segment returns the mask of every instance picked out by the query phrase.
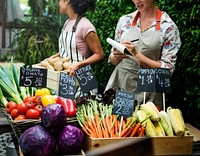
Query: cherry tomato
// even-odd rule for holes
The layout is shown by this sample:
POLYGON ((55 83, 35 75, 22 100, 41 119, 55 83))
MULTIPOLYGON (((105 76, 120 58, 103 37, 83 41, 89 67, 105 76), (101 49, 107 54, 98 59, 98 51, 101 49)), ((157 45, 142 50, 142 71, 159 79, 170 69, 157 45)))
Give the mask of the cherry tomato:
POLYGON ((19 105, 15 102, 11 101, 7 103, 6 106, 6 112, 11 113, 12 110, 17 108, 18 106, 19 105))
POLYGON ((38 110, 34 109, 29 109, 26 113, 26 118, 29 119, 39 119, 40 115, 40 112, 38 110))
POLYGON ((19 103, 17 108, 19 112, 19 114, 25 115, 28 110, 28 106, 24 103, 20 103, 20 105, 19 103))
POLYGON ((33 102, 23 102, 27 105, 28 109, 34 109, 35 105, 33 102))
POLYGON ((11 111, 11 115, 12 119, 15 119, 19 114, 18 109, 14 108, 16 109, 14 109, 11 111))
POLYGON ((16 121, 22 120, 26 119, 25 115, 19 114, 21 115, 19 115, 13 120, 16 121))
POLYGON ((37 105, 37 107, 36 105, 34 109, 38 110, 40 112, 40 114, 43 108, 43 106, 41 105, 37 105))
POLYGON ((25 103, 28 102, 33 102, 34 98, 35 97, 30 96, 27 96, 24 100, 23 102, 25 103))

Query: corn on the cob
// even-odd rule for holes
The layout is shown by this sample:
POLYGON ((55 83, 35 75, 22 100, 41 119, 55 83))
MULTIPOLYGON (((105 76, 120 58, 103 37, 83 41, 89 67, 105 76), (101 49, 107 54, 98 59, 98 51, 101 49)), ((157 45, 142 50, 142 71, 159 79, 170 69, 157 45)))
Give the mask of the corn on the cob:
POLYGON ((163 128, 167 136, 174 136, 172 126, 168 115, 167 112, 163 111, 160 111, 159 113, 161 118, 160 121, 159 121, 163 128))
POLYGON ((146 135, 150 137, 154 136, 158 136, 158 133, 155 128, 152 122, 148 116, 144 111, 140 110, 139 109, 136 113, 138 118, 138 120, 141 124, 145 126, 145 131, 146 135))
POLYGON ((176 135, 181 136, 183 136, 185 132, 185 128, 186 129, 182 114, 183 113, 179 110, 181 109, 174 109, 170 107, 167 108, 167 113, 169 117, 172 127, 176 135))
POLYGON ((142 124, 145 128, 146 126, 146 120, 149 119, 149 118, 145 112, 141 110, 137 110, 136 113, 137 119, 138 117, 138 122, 142 124))
POLYGON ((153 122, 154 125, 157 132, 158 132, 158 136, 165 136, 165 132, 160 122, 160 121, 156 122, 153 122))
POLYGON ((144 111, 149 115, 150 115, 151 120, 154 121, 159 121, 160 119, 159 111, 157 109, 155 105, 151 102, 148 102, 145 104, 140 105, 140 109, 144 111))

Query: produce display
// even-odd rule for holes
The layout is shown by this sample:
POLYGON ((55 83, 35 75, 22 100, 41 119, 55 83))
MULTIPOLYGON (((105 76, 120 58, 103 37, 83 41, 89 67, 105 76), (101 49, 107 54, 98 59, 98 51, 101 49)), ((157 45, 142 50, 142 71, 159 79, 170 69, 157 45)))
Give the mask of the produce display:
MULTIPOLYGON (((185 136, 189 135, 189 130, 185 125, 181 110, 175 108, 169 107, 165 111, 161 109, 152 102, 148 102, 144 104, 140 104, 136 105, 132 116, 126 118, 117 114, 113 114, 115 95, 115 89, 110 89, 101 95, 87 95, 79 97, 73 100, 72 99, 68 99, 51 94, 51 90, 47 88, 33 88, 19 86, 19 72, 11 62, 10 67, 4 67, 0 66, 0 106, 14 123, 21 122, 23 127, 23 121, 29 120, 30 121, 37 120, 41 122, 41 124, 35 125, 23 131, 22 132, 19 139, 19 144, 24 155, 37 155, 42 156, 51 155, 55 152, 59 152, 59 154, 70 154, 80 152, 83 148, 84 135, 94 138, 115 138, 136 137, 185 136), (71 118, 75 118, 78 126, 70 125, 67 121, 71 118)), ((52 58, 40 63, 43 64, 48 62, 55 66, 59 58, 52 58)), ((56 68, 51 70, 64 70, 56 68)))
POLYGON ((134 112, 132 117, 122 119, 119 115, 112 114, 113 104, 108 105, 93 99, 92 99, 86 103, 77 106, 77 119, 84 132, 88 135, 93 138, 102 138, 125 137, 142 137, 149 136, 147 137, 164 136, 179 136, 188 135, 188 130, 185 125, 180 109, 173 109, 169 107, 166 112, 157 108, 152 102, 148 102, 145 104, 138 105, 134 112))

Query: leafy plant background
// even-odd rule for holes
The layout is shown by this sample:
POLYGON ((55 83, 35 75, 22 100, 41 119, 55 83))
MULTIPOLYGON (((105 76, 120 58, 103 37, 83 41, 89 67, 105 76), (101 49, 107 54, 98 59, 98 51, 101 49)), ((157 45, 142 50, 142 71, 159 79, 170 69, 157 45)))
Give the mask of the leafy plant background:
MULTIPOLYGON (((172 84, 172 94, 166 95, 166 106, 170 106, 181 109, 185 121, 195 126, 200 129, 200 71, 200 39, 199 41, 200 29, 199 25, 200 17, 200 4, 195 1, 189 0, 156 0, 157 5, 161 10, 166 11, 177 25, 181 34, 182 46, 179 52, 176 66, 176 70, 173 75, 171 80, 172 84)), ((18 51, 18 60, 26 63, 27 64, 34 64, 58 51, 57 41, 62 25, 67 18, 59 15, 58 6, 58 0, 51 0, 46 4, 49 12, 49 15, 45 17, 42 15, 45 13, 38 9, 38 15, 35 11, 31 20, 26 22, 31 29, 27 29, 23 31, 30 31, 30 36, 25 33, 18 34, 19 39, 16 37, 18 43, 21 47, 15 45, 18 51), (38 46, 37 41, 45 38, 46 37, 49 39, 38 46), (36 41, 30 41, 32 36, 36 41), (29 43, 33 43, 36 45, 29 45, 29 43)), ((105 59, 101 62, 93 66, 94 73, 97 79, 100 93, 103 92, 109 78, 114 68, 115 67, 107 62, 111 46, 106 43, 106 37, 114 38, 114 32, 118 19, 123 15, 134 11, 136 8, 131 0, 112 0, 108 1, 104 0, 97 0, 97 5, 95 10, 86 14, 86 15, 92 22, 95 26, 105 52, 105 59)), ((29 0, 34 2, 43 0, 29 0)))

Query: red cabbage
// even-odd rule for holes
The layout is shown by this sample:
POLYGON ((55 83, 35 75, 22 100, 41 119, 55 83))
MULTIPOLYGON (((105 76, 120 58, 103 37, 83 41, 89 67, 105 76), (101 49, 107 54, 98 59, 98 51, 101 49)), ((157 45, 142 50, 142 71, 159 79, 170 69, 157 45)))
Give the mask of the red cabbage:
POLYGON ((57 104, 50 104, 46 106, 42 109, 41 114, 41 119, 43 126, 49 130, 49 131, 53 131, 54 132, 59 130, 64 127, 64 126, 66 123, 66 115, 64 110, 62 106, 63 105, 57 104))
POLYGON ((63 154, 75 153, 80 152, 80 151, 83 147, 83 141, 84 135, 82 131, 82 129, 81 131, 78 127, 71 125, 66 125, 60 132, 58 136, 57 144, 58 146, 59 151, 63 154))
POLYGON ((53 154, 56 148, 56 141, 54 137, 47 131, 46 132, 45 128, 40 125, 37 125, 27 129, 20 135, 19 142, 21 149, 24 155, 24 156, 28 155, 29 156, 47 156, 53 154))

